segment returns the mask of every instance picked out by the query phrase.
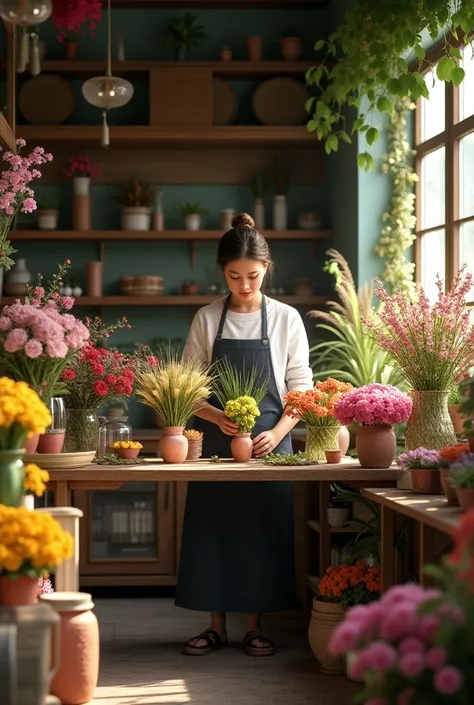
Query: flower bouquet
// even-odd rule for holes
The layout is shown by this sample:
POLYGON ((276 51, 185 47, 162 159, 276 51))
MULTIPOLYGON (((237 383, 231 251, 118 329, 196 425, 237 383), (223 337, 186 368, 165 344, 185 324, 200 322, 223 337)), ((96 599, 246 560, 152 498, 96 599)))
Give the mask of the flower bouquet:
POLYGON ((238 432, 231 441, 231 449, 233 458, 238 462, 248 462, 252 456, 253 446, 251 435, 260 414, 259 405, 267 393, 268 382, 258 375, 255 368, 237 370, 226 358, 216 364, 215 373, 214 393, 226 417, 234 422, 238 427, 238 432))
POLYGON ((136 369, 135 390, 139 401, 153 409, 164 425, 163 436, 160 441, 160 452, 165 463, 182 463, 186 458, 188 450, 188 442, 183 433, 186 424, 196 411, 202 407, 204 401, 210 396, 212 379, 205 365, 199 360, 194 358, 184 361, 173 355, 169 360, 164 359, 159 361, 155 358, 141 361, 136 369))
POLYGON ((411 413, 413 404, 411 399, 394 386, 374 383, 351 391, 343 396, 337 403, 335 413, 338 420, 343 424, 360 424, 356 441, 356 448, 359 461, 362 467, 371 468, 389 468, 395 458, 396 440, 392 425, 402 423, 408 419, 411 413))
POLYGON ((435 450, 431 450, 421 447, 400 455, 397 462, 400 468, 406 471, 410 471, 412 482, 412 488, 414 492, 430 494, 442 494, 441 475, 440 471, 441 465, 441 461, 439 452, 435 450))
POLYGON ((448 406, 449 395, 456 382, 471 366, 474 359, 474 329, 469 320, 469 313, 465 299, 472 286, 472 276, 464 267, 457 273, 451 291, 444 293, 443 282, 437 277, 438 298, 432 305, 422 288, 413 300, 399 292, 390 296, 377 280, 376 292, 383 304, 378 321, 367 321, 368 330, 383 350, 390 352, 396 364, 413 389, 414 410, 406 429, 406 448, 412 449, 420 446, 437 449, 456 442, 453 425, 449 415, 448 406))
POLYGON ((338 450, 338 434, 341 426, 335 415, 335 409, 339 400, 353 388, 351 384, 340 382, 332 378, 318 382, 312 390, 302 391, 291 390, 284 398, 284 414, 303 422, 307 428, 307 437, 305 454, 316 461, 325 460, 325 451, 338 450))
POLYGON ((73 538, 50 514, 0 504, 0 604, 21 605, 35 602, 38 588, 38 578, 45 577, 59 564, 73 555, 73 538))
POLYGON ((19 506, 23 497, 25 476, 22 458, 25 452, 25 445, 27 438, 44 432, 51 422, 51 414, 36 392, 24 382, 16 382, 6 377, 0 377, 0 503, 6 505, 19 506))
POLYGON ((344 618, 345 611, 349 607, 361 604, 367 604, 379 598, 381 590, 381 576, 379 568, 370 566, 361 561, 351 565, 342 565, 338 567, 328 567, 319 584, 319 594, 313 601, 313 607, 309 629, 309 639, 312 650, 321 665, 321 671, 327 673, 341 673, 343 669, 343 662, 339 654, 334 655, 329 652, 329 640, 334 629, 344 618))

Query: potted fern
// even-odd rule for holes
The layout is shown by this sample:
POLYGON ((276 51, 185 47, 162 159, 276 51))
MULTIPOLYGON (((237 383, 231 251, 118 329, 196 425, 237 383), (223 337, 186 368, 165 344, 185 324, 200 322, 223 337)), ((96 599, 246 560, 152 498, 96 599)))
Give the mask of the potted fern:
POLYGON ((199 230, 201 226, 202 216, 208 211, 198 202, 193 203, 191 202, 185 202, 179 206, 184 222, 186 230, 195 231, 199 230))
POLYGON ((121 226, 123 230, 138 231, 150 230, 151 224, 151 208, 153 197, 153 192, 150 184, 145 183, 132 178, 128 183, 118 185, 119 195, 115 198, 122 206, 121 226))
POLYGON ((197 16, 185 12, 183 16, 170 22, 167 27, 165 38, 166 43, 173 47, 176 61, 186 61, 188 54, 191 47, 200 43, 208 37, 203 26, 196 24, 197 16))

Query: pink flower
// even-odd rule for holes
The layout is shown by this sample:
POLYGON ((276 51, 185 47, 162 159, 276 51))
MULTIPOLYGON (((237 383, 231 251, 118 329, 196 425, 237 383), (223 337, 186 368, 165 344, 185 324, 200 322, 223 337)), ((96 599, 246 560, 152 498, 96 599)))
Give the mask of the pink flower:
POLYGON ((401 641, 398 646, 399 652, 402 655, 414 652, 419 653, 423 653, 425 649, 425 643, 418 638, 414 636, 408 636, 401 641))
POLYGON ((396 653, 393 647, 382 641, 377 641, 369 645, 364 651, 360 652, 360 657, 365 666, 371 670, 378 671, 386 671, 392 668, 396 661, 396 653))
POLYGON ((0 331, 6 331, 10 329, 11 327, 11 320, 8 318, 4 316, 0 316, 0 331))
POLYGON ((46 343, 46 351, 47 355, 51 358, 58 358, 62 359, 62 358, 66 357, 68 350, 67 345, 62 341, 52 340, 46 343))
POLYGON ((40 342, 33 338, 33 339, 28 340, 24 347, 24 350, 27 357, 34 359, 40 356, 43 351, 43 347, 40 342))
POLYGON ((420 633, 426 640, 431 641, 435 637, 440 625, 439 619, 433 614, 429 614, 421 617, 420 628, 420 633))
POLYGON ((360 636, 360 631, 354 622, 346 621, 336 628, 332 635, 329 646, 329 650, 335 655, 341 655, 346 653, 352 649, 356 644, 360 636))
POLYGON ((433 680, 434 687, 441 695, 453 695, 459 692, 463 683, 463 677, 460 670, 452 666, 444 666, 435 673, 433 680))
POLYGON ((4 342, 4 347, 5 351, 10 353, 14 353, 18 351, 23 348, 25 344, 28 339, 28 335, 24 329, 17 328, 10 331, 7 336, 4 342))
POLYGON ((398 639, 410 633, 416 622, 416 612, 417 606, 413 603, 405 602, 396 605, 385 614, 380 630, 380 636, 385 639, 393 640, 398 639))
POLYGON ((415 652, 410 652, 412 653, 405 654, 400 658, 398 667, 401 674, 409 678, 418 676, 424 670, 425 662, 423 654, 415 652))
POLYGON ((393 386, 373 383, 353 390, 343 395, 336 404, 335 415, 342 424, 361 423, 365 425, 389 425, 406 421, 410 416, 413 404, 411 399, 393 386))
POLYGON ((427 667, 433 670, 437 670, 442 667, 446 663, 448 659, 448 655, 446 651, 443 647, 436 646, 428 650, 425 657, 427 667))

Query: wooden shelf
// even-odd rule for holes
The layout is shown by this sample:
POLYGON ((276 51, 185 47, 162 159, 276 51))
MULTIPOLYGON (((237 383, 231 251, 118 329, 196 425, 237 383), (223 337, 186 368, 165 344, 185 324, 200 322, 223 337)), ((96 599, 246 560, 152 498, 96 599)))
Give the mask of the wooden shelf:
MULTIPOLYGON (((211 146, 240 146, 244 145, 264 147, 274 145, 282 147, 286 145, 303 146, 318 149, 321 143, 303 126, 218 126, 194 129, 186 127, 167 128, 144 125, 110 126, 110 145, 119 145, 148 146, 152 144, 168 147, 188 145, 211 146)), ((52 143, 71 142, 100 145, 100 125, 16 125, 16 135, 30 142, 41 143, 52 143)))
MULTIPOLYGON (((114 307, 157 306, 193 306, 200 307, 209 304, 222 296, 206 295, 187 296, 179 295, 147 296, 135 296, 117 295, 115 296, 91 297, 86 296, 76 298, 75 302, 77 306, 107 307, 108 306, 114 307)), ((329 296, 305 296, 288 295, 284 296, 275 296, 274 298, 290 305, 297 306, 306 306, 310 307, 318 305, 324 305, 329 300, 329 296)), ((1 298, 0 305, 9 305, 17 298, 23 297, 8 297, 6 296, 1 298)))
MULTIPOLYGON (((333 527, 330 527, 330 533, 358 533, 358 530, 355 530, 348 527, 341 527, 337 528, 333 527)), ((308 527, 312 530, 318 533, 321 531, 319 522, 315 520, 308 520, 308 527)))
MULTIPOLYGON (((263 77, 267 76, 302 75, 310 68, 321 63, 315 60, 295 61, 232 61, 228 62, 220 61, 204 61, 194 62, 130 60, 126 61, 113 61, 112 66, 112 73, 119 76, 123 75, 147 73, 153 69, 165 68, 169 69, 175 67, 180 70, 184 67, 206 69, 210 70, 215 76, 231 78, 242 78, 263 77)), ((51 72, 80 77, 101 75, 105 69, 105 63, 101 60, 44 60, 41 64, 43 72, 51 72)))
POLYGON ((314 593, 318 593, 319 591, 319 585, 320 581, 318 577, 317 576, 313 576, 309 575, 311 576, 307 576, 307 583, 309 587, 314 593))
MULTIPOLYGON (((204 241, 220 239, 223 233, 221 230, 203 230, 199 231, 179 230, 155 231, 142 231, 108 230, 104 231, 94 230, 84 232, 63 230, 32 230, 14 230, 9 232, 9 238, 13 241, 35 241, 39 240, 60 241, 82 241, 87 242, 93 240, 101 241, 132 240, 171 241, 175 240, 190 241, 204 241)), ((295 230, 275 231, 269 230, 262 232, 268 240, 284 241, 289 240, 327 240, 331 238, 331 230, 295 230)))

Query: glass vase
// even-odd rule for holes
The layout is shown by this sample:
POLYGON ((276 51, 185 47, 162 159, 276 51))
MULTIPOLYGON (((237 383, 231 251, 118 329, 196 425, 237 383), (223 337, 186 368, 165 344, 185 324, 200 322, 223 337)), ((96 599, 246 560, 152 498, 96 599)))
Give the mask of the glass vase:
POLYGON ((118 417, 112 417, 106 421, 100 430, 99 458, 105 455, 109 455, 114 453, 113 444, 117 442, 130 441, 132 440, 132 430, 130 425, 128 422, 128 417, 121 415, 118 417))
POLYGON ((307 436, 305 448, 305 455, 311 459, 317 461, 326 461, 325 451, 338 449, 338 438, 339 426, 307 426, 307 436))
POLYGON ((93 451, 97 451, 99 447, 99 418, 97 409, 76 409, 68 408, 66 411, 66 428, 63 452, 67 453, 71 453, 93 451))
POLYGON ((23 448, 18 450, 4 450, 0 451, 0 504, 17 507, 21 504, 24 491, 24 480, 25 478, 24 467, 22 459, 25 452, 23 448))
POLYGON ((408 450, 413 450, 419 447, 423 447, 433 450, 437 450, 457 442, 453 424, 449 412, 448 405, 449 391, 417 391, 412 391, 413 407, 412 413, 407 423, 405 434, 405 445, 408 450))

